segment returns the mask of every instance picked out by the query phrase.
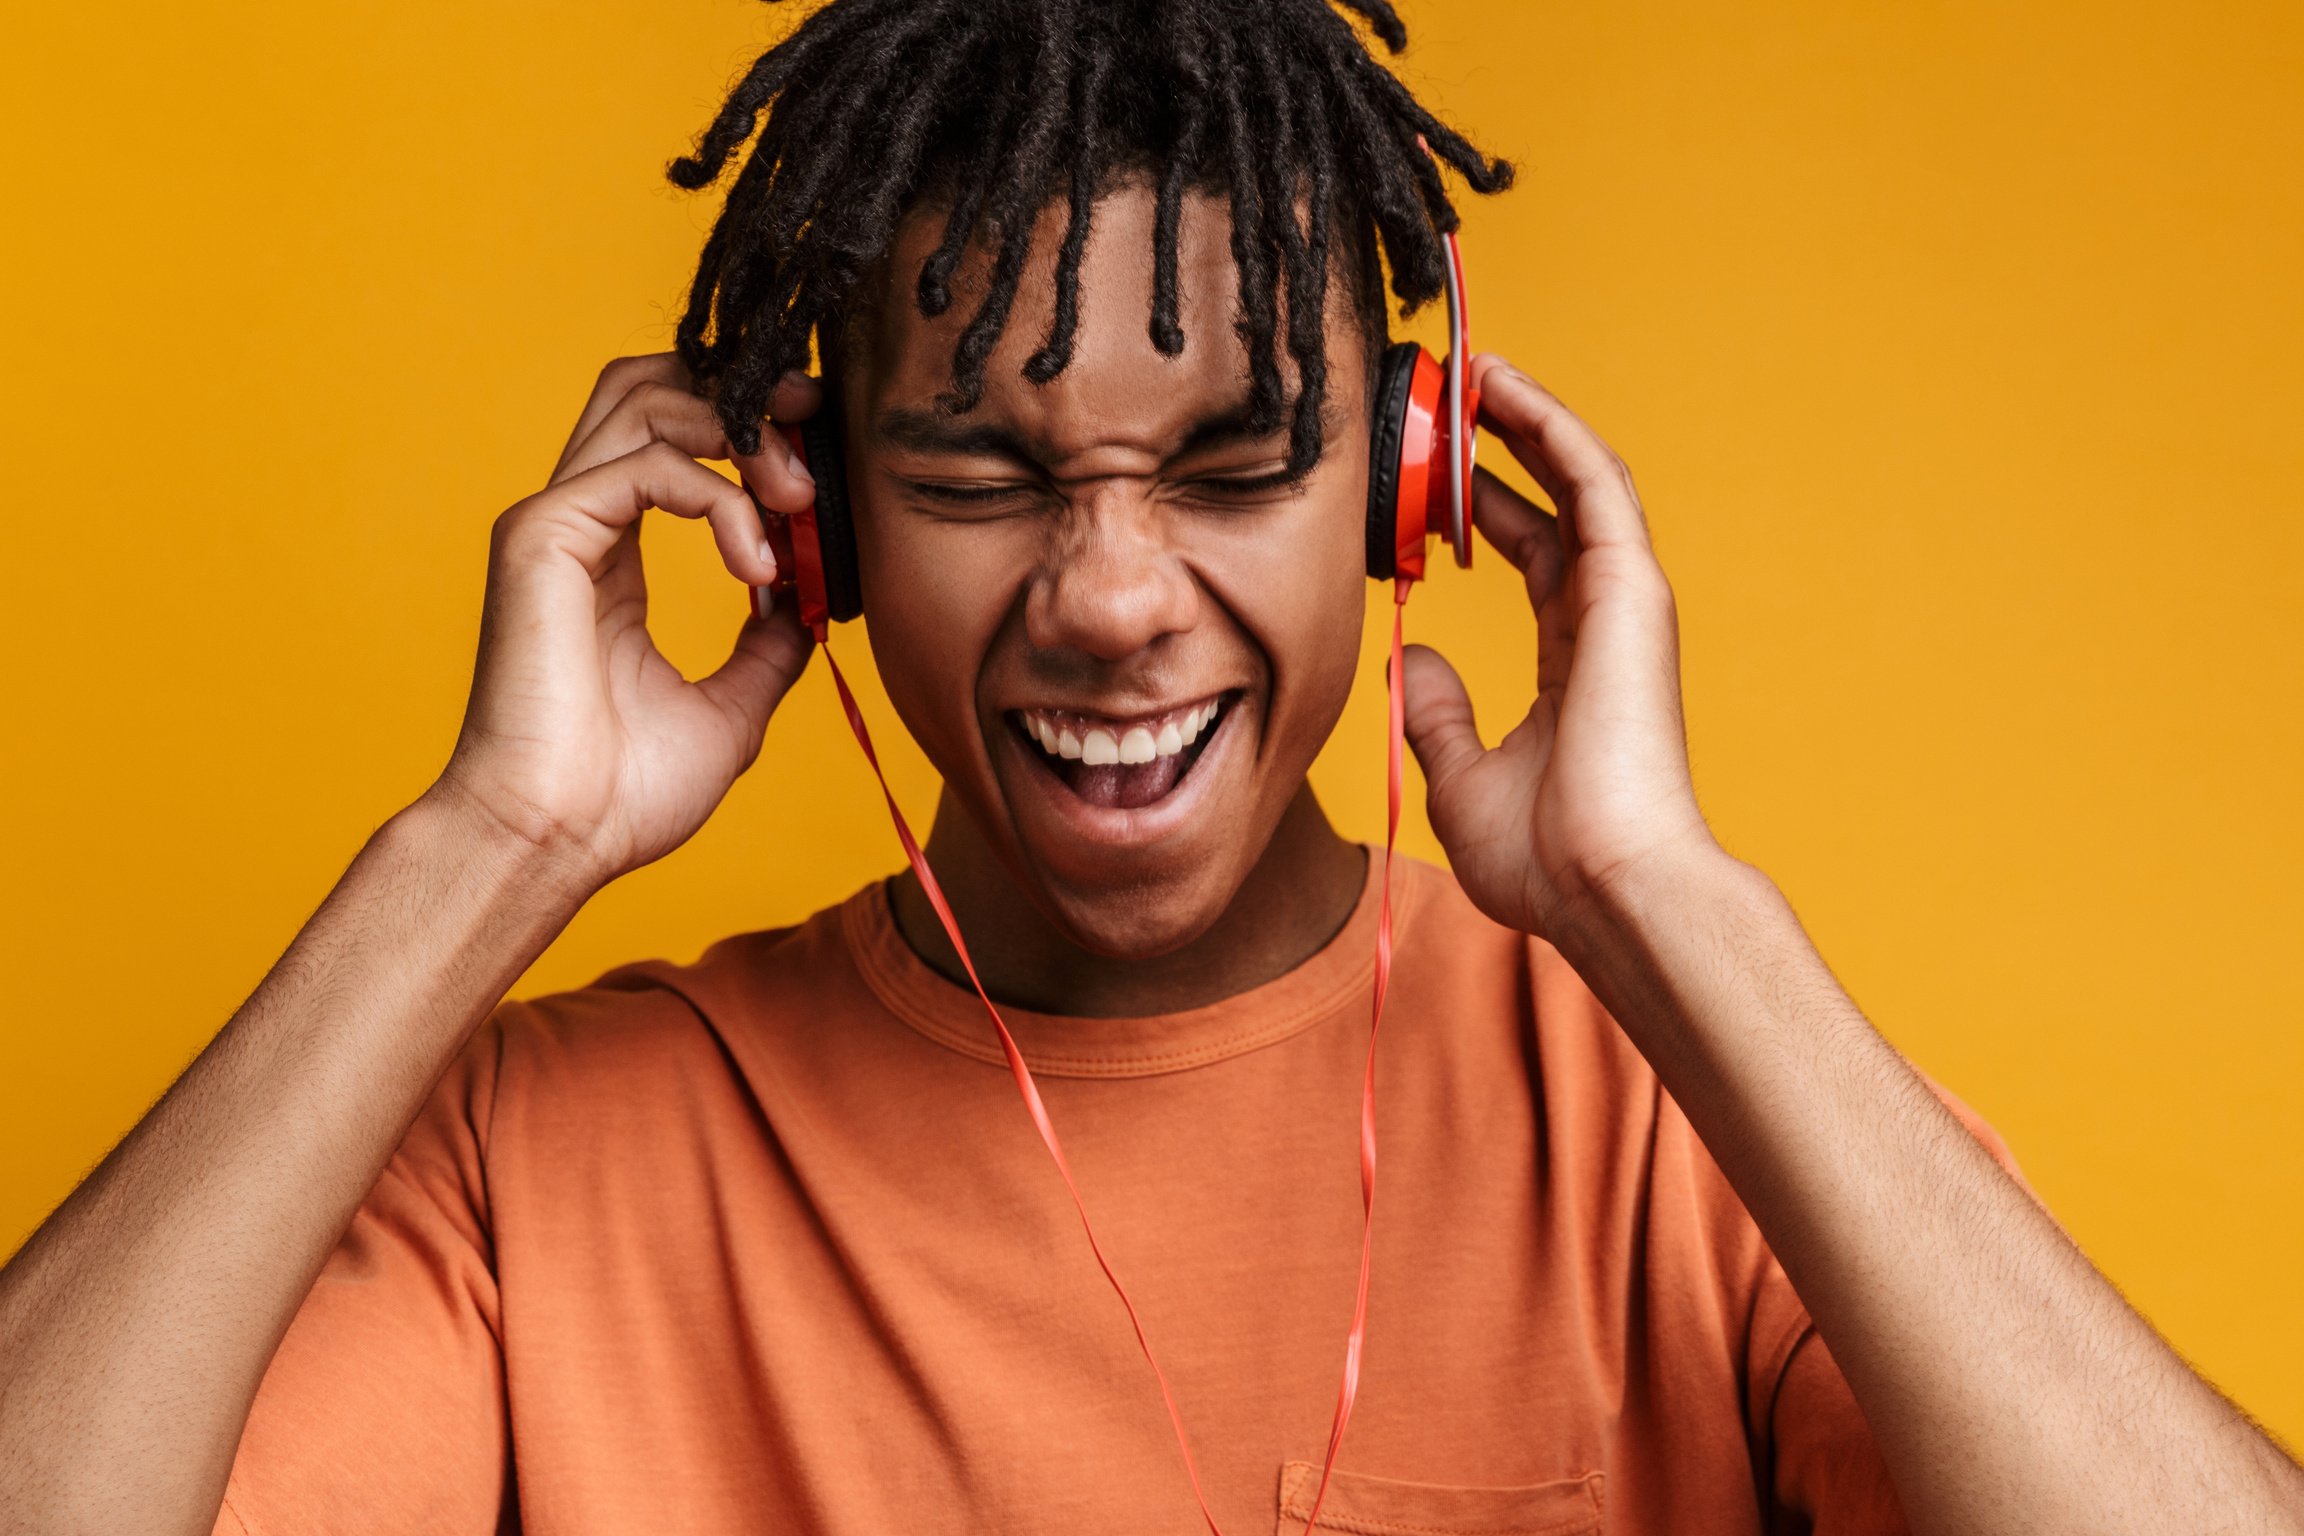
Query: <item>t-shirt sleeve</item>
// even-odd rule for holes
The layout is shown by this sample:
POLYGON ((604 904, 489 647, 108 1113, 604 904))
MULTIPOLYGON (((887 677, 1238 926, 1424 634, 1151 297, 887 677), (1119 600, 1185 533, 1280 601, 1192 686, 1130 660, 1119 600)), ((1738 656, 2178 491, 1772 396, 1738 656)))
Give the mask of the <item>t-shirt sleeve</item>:
MULTIPOLYGON (((1774 1351, 1782 1358, 1767 1415, 1771 1458, 1772 1532, 1840 1536, 1903 1536, 1909 1529, 1886 1466, 1847 1380, 1797 1299, 1787 1299, 1789 1345, 1774 1351)), ((1991 1127, 1955 1096, 1931 1081, 1928 1085, 2006 1171, 2026 1190, 2008 1147, 1991 1127)))
POLYGON ((216 1526, 218 1536, 318 1536, 341 1532, 489 1533, 509 1527, 504 1374, 483 1158, 505 1014, 524 1005, 507 1002, 473 1038, 438 1084, 326 1263, 268 1367, 242 1437, 216 1526))

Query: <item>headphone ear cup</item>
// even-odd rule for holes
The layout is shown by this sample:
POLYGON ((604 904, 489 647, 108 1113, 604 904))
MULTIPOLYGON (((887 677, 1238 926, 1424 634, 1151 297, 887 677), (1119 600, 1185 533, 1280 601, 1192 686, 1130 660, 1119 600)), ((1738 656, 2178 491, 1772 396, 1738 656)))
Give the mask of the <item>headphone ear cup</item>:
POLYGON ((828 386, 819 412, 797 424, 807 466, 814 480, 817 535, 829 618, 839 622, 859 617, 862 605, 853 518, 845 476, 845 445, 838 398, 828 386))
POLYGON ((1387 347, 1379 362, 1374 391, 1366 517, 1366 554, 1369 577, 1390 580, 1397 574, 1397 505, 1407 415, 1420 347, 1416 342, 1398 342, 1387 347))

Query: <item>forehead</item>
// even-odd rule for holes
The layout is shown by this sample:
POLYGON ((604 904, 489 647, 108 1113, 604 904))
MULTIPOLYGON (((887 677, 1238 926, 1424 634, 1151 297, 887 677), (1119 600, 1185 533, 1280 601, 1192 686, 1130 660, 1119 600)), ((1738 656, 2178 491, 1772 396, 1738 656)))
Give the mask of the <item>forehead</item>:
MULTIPOLYGON (((962 421, 999 426, 1034 444, 1051 463, 1112 446, 1172 448, 1202 422, 1246 399, 1247 350, 1233 324, 1239 293, 1227 199, 1188 193, 1178 225, 1178 318, 1187 342, 1180 356, 1165 356, 1151 342, 1155 198, 1147 185, 1125 181, 1098 199, 1081 261, 1072 359, 1052 381, 1036 385, 1021 376, 1026 362, 1048 339, 1057 310, 1057 267, 1069 211, 1061 200, 1042 207, 1010 313, 987 364, 983 400, 962 421)), ((996 255, 981 232, 952 281, 953 304, 939 317, 921 316, 913 295, 917 274, 944 234, 946 208, 922 203, 901 221, 882 274, 849 337, 868 362, 864 378, 850 380, 851 400, 874 415, 896 407, 929 408, 949 389, 955 348, 983 301, 996 255), (868 398, 854 401, 859 384, 868 398)), ((1282 348, 1282 375, 1293 388, 1293 368, 1282 348)))

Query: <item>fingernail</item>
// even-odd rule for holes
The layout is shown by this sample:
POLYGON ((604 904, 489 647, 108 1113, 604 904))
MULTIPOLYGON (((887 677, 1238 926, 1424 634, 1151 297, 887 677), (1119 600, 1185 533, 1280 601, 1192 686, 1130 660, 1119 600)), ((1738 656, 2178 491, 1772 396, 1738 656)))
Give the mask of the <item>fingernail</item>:
POLYGON ((815 479, 804 461, 796 455, 789 460, 793 472, 799 480, 813 488, 815 479))
POLYGON ((767 569, 767 580, 773 582, 777 573, 777 563, 772 543, 763 541, 759 548, 760 559, 767 569))

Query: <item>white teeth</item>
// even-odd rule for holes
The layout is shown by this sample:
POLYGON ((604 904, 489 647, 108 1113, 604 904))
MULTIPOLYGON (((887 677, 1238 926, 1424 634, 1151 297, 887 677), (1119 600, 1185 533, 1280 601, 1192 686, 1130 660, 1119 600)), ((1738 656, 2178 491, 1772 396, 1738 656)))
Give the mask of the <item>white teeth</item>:
POLYGON ((1022 721, 1026 734, 1051 755, 1092 765, 1137 765, 1177 754, 1195 742, 1213 723, 1219 712, 1219 702, 1213 700, 1152 723, 1110 728, 1060 723, 1056 715, 1027 710, 1022 721))

